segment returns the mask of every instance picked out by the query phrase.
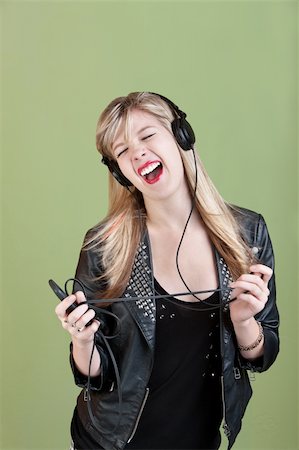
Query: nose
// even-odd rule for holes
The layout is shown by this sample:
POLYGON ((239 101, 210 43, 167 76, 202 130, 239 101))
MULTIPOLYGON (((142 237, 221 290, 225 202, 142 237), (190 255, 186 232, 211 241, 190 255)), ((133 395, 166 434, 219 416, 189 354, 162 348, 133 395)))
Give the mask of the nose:
POLYGON ((136 162, 137 161, 145 157, 146 153, 146 149, 144 145, 145 144, 141 142, 141 143, 135 145, 133 149, 133 158, 136 162))
POLYGON ((147 153, 143 150, 134 154, 134 160, 136 160, 136 161, 143 158, 146 154, 147 153))

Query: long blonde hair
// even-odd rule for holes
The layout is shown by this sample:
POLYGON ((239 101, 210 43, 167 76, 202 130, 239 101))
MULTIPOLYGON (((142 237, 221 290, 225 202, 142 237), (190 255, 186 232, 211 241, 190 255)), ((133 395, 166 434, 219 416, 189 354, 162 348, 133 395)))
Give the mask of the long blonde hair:
MULTIPOLYGON (((119 184, 109 172, 109 205, 107 217, 95 227, 92 234, 85 242, 83 248, 99 252, 102 272, 98 279, 105 280, 106 290, 101 294, 108 298, 116 297, 122 294, 129 279, 138 245, 146 226, 146 217, 142 194, 134 187, 130 188, 131 192, 119 184)), ((195 196, 195 205, 206 226, 209 237, 219 253, 225 260, 234 278, 247 271, 251 257, 250 251, 243 239, 239 225, 234 216, 232 207, 226 203, 217 191, 209 177, 196 151, 195 153, 198 180, 195 196)), ((114 159, 112 147, 120 127, 124 127, 125 134, 129 134, 130 124, 130 112, 137 109, 154 115, 171 132, 171 123, 175 117, 176 113, 166 102, 156 94, 145 92, 135 92, 127 96, 114 99, 101 114, 97 124, 96 135, 96 145, 99 152, 104 156, 110 159, 114 159)), ((192 151, 182 151, 179 147, 190 192, 194 192, 195 184, 195 166, 192 151)))

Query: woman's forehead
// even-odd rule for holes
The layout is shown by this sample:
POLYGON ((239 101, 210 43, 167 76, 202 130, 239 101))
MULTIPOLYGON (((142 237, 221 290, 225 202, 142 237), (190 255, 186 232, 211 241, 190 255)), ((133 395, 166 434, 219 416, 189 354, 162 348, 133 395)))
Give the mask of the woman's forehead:
POLYGON ((117 145, 122 141, 128 141, 132 136, 137 135, 143 132, 149 128, 154 128, 161 127, 162 125, 158 118, 152 114, 141 110, 134 109, 127 114, 122 120, 114 138, 113 143, 113 149, 117 145))

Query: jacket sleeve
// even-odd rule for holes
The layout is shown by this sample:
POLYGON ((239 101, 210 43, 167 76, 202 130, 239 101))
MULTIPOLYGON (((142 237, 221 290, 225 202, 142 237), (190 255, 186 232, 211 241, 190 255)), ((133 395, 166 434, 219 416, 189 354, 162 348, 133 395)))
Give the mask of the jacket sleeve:
MULTIPOLYGON (((81 281, 84 285, 85 293, 88 300, 95 299, 100 297, 100 292, 103 287, 95 278, 100 275, 99 257, 96 251, 83 249, 81 251, 75 275, 76 279, 81 281)), ((90 388, 93 390, 99 390, 103 389, 109 384, 110 363, 109 355, 106 348, 105 343, 101 337, 100 333, 95 333, 95 344, 101 359, 101 371, 99 376, 90 378, 90 388)), ((70 347, 70 361, 71 367, 74 377, 75 384, 81 387, 86 387, 88 382, 88 377, 81 373, 78 369, 75 363, 72 352, 73 347, 71 342, 70 347)), ((105 314, 97 313, 96 317, 101 323, 101 331, 105 334, 109 334, 109 324, 105 314)), ((74 282, 73 291, 82 290, 78 283, 74 282)))
POLYGON ((272 365, 276 358, 279 351, 279 336, 278 332, 279 322, 279 315, 276 303, 275 267, 273 250, 271 241, 266 224, 262 216, 260 214, 254 238, 254 245, 259 250, 258 257, 259 262, 269 267, 273 270, 273 274, 269 282, 268 287, 270 292, 269 297, 264 309, 255 316, 255 319, 261 323, 264 331, 264 352, 263 356, 253 361, 249 361, 240 356, 242 367, 254 371, 261 372, 267 370, 272 365))

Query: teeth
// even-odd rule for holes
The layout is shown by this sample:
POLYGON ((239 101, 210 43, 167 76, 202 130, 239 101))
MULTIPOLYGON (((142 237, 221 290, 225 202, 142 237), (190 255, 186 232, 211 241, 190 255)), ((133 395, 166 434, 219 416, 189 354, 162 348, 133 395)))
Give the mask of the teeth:
POLYGON ((157 168, 160 164, 159 162, 156 162, 151 164, 146 167, 140 172, 141 176, 145 176, 147 175, 157 168))

